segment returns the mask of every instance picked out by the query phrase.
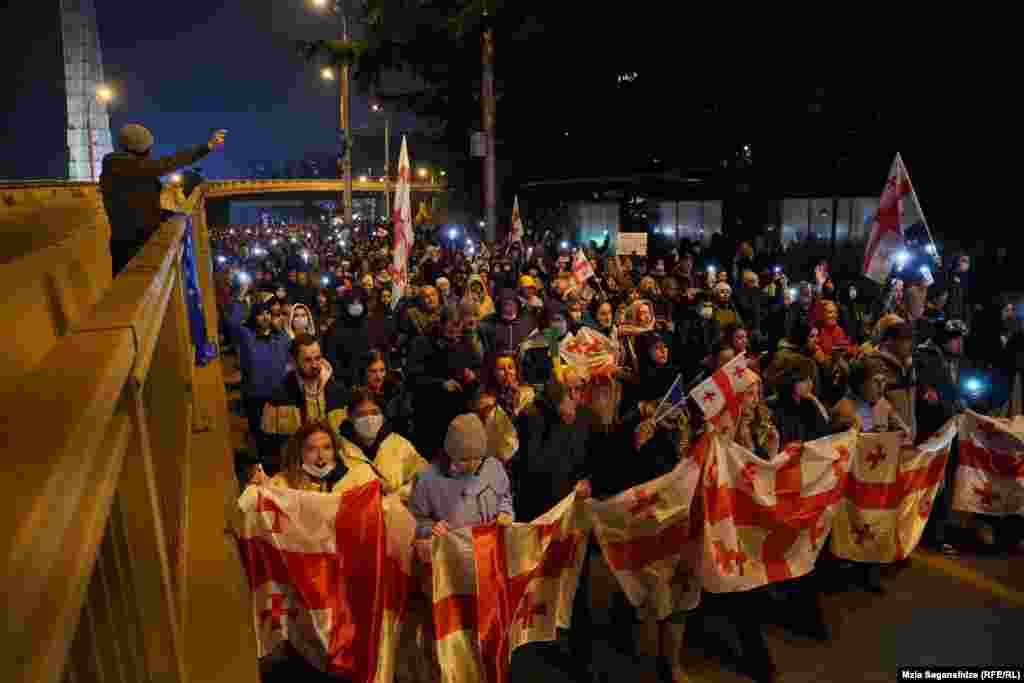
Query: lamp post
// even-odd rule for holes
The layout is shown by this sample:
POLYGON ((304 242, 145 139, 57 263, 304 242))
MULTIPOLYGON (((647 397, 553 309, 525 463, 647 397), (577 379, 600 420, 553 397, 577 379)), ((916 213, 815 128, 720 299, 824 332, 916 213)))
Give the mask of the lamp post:
POLYGON ((385 140, 384 184, 385 214, 390 220, 391 216, 389 188, 390 180, 390 168, 389 164, 390 160, 389 148, 390 136, 390 117, 379 104, 373 104, 371 108, 374 113, 385 113, 385 140))
POLYGON ((95 139, 94 130, 92 124, 92 107, 94 99, 98 102, 105 105, 112 101, 113 97, 113 91, 109 86, 101 84, 97 87, 94 98, 88 99, 87 115, 86 119, 90 168, 90 180, 96 182, 95 147, 95 139))
MULTIPOLYGON (((349 64, 340 64, 340 86, 339 90, 340 130, 344 137, 345 146, 342 158, 342 173, 344 182, 343 197, 343 219, 347 225, 352 223, 352 203, 351 142, 349 134, 350 92, 349 64)), ((313 5, 319 9, 328 9, 340 18, 342 32, 342 41, 346 43, 350 40, 348 25, 347 14, 342 0, 313 0, 313 5)), ((323 77, 327 80, 333 80, 333 71, 324 68, 323 77)))

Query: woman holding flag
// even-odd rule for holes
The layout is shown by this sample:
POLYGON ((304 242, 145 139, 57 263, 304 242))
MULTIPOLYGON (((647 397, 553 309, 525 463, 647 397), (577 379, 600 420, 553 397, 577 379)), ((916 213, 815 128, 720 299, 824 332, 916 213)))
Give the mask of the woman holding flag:
MULTIPOLYGON (((657 334, 646 334, 635 340, 643 361, 636 390, 637 402, 623 418, 615 433, 612 447, 600 451, 605 457, 592 459, 590 483, 593 497, 600 499, 607 498, 633 487, 658 478, 672 471, 687 454, 689 446, 689 422, 685 404, 682 377, 675 366, 669 363, 668 345, 657 334), (629 454, 624 462, 621 454, 629 454)), ((681 659, 687 610, 679 610, 658 621, 658 668, 660 680, 666 683, 680 683, 688 680, 681 659)), ((632 643, 643 640, 644 621, 626 601, 625 594, 618 592, 616 598, 623 620, 632 625, 632 633, 623 635, 632 643)))

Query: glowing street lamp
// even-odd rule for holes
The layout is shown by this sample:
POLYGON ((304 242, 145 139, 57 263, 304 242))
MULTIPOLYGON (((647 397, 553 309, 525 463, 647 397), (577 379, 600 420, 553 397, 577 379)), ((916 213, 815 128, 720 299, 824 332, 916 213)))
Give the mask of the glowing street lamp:
POLYGON ((368 181, 368 177, 364 175, 362 176, 360 176, 359 180, 364 183, 368 181))
POLYGON ((106 104, 112 101, 114 97, 114 93, 111 87, 101 84, 96 88, 96 97, 99 102, 106 104))
POLYGON ((421 178, 425 178, 427 175, 427 170, 424 168, 419 168, 417 172, 418 176, 421 178))
POLYGON ((334 70, 328 67, 324 67, 321 72, 321 76, 323 80, 330 81, 334 80, 334 70))

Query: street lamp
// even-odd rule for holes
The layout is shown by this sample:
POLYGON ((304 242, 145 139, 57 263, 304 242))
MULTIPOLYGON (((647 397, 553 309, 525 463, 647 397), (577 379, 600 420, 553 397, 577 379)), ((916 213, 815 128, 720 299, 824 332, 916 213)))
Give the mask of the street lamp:
POLYGON ((371 109, 374 113, 385 114, 385 152, 384 175, 382 179, 384 185, 383 189, 385 198, 385 213, 391 216, 389 189, 389 179, 390 157, 389 149, 390 135, 390 116, 387 115, 382 105, 373 102, 371 109))
POLYGON ((368 181, 368 177, 364 175, 359 177, 360 182, 365 183, 368 181))
POLYGON ((329 67, 324 67, 321 72, 321 76, 323 80, 332 81, 334 80, 334 74, 333 70, 329 67))
MULTIPOLYGON (((343 217, 346 223, 352 223, 352 200, 351 141, 349 133, 350 96, 349 77, 350 69, 348 64, 342 63, 340 67, 339 107, 340 113, 340 131, 344 144, 342 151, 342 174, 344 182, 343 197, 343 217)), ((344 0, 312 0, 313 6, 320 10, 329 10, 339 18, 341 24, 342 42, 347 44, 350 39, 347 13, 344 0)), ((322 70, 322 75, 325 80, 335 80, 333 71, 326 68, 322 70)))

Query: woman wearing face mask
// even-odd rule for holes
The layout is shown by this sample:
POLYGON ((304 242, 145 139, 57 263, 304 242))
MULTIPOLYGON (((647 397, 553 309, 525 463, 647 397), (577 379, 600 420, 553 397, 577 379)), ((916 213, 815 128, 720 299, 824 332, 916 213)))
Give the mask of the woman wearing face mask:
POLYGON ((289 316, 289 322, 286 329, 290 337, 294 339, 296 335, 303 334, 309 334, 316 337, 316 328, 310 308, 304 304, 299 303, 292 306, 289 316))
POLYGON ((313 421, 305 424, 293 435, 289 439, 284 449, 281 471, 272 478, 268 479, 261 469, 257 468, 250 483, 254 485, 269 484, 269 486, 325 493, 334 492, 336 486, 349 470, 339 457, 340 442, 329 424, 323 421, 313 421))
POLYGON ((342 491, 357 487, 375 479, 381 480, 386 493, 397 493, 406 502, 410 497, 415 476, 429 465, 408 440, 393 431, 382 409, 374 399, 373 393, 365 387, 359 387, 353 391, 348 403, 348 417, 339 429, 342 459, 349 471, 339 487, 342 491))
POLYGON ((539 388, 552 380, 560 381, 562 363, 560 353, 560 343, 570 332, 567 310, 562 305, 550 301, 545 308, 541 317, 540 326, 525 340, 520 348, 519 362, 524 382, 539 388))

